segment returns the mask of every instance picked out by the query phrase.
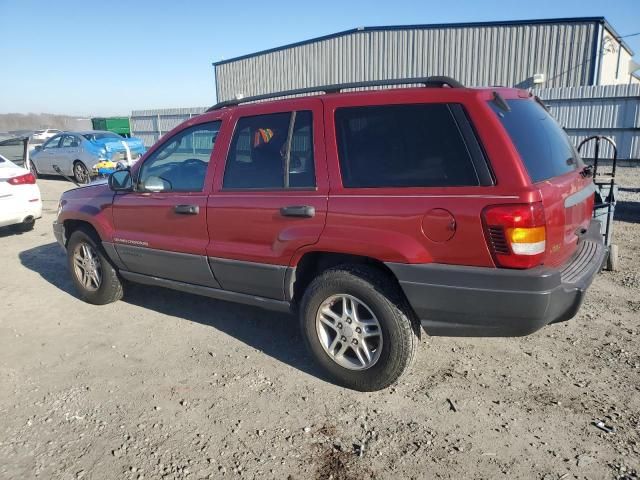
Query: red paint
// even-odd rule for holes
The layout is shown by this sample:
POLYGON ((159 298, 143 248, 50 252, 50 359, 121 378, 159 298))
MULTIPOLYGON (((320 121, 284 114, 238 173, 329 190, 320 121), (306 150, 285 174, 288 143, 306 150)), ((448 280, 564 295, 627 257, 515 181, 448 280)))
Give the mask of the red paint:
POLYGON ((434 242, 445 242, 449 240, 454 236, 456 229, 456 222, 454 216, 447 210, 440 208, 434 208, 425 214, 422 221, 422 232, 428 239, 434 242))
POLYGON ((497 89, 506 100, 529 94, 515 89, 406 88, 402 89, 335 94, 282 100, 227 108, 192 118, 164 136, 134 168, 134 172, 164 141, 183 129, 200 123, 223 120, 209 166, 203 191, 195 194, 174 193, 152 194, 131 193, 114 195, 105 185, 74 190, 64 194, 60 220, 75 219, 91 222, 105 241, 113 241, 114 236, 148 243, 151 248, 280 265, 295 265, 305 253, 317 251, 336 252, 372 257, 382 261, 418 263, 430 262, 477 266, 496 266, 482 227, 482 210, 489 205, 542 203, 546 220, 547 250, 539 262, 557 264, 564 262, 576 248, 576 229, 587 224, 591 215, 592 198, 570 209, 564 209, 564 199, 592 181, 581 177, 577 171, 533 186, 516 150, 498 119, 487 104, 497 89), (475 128, 496 180, 495 186, 427 188, 344 188, 341 181, 333 116, 337 108, 351 106, 450 102, 463 105, 475 128), (225 161, 235 125, 239 117, 292 110, 312 110, 317 189, 302 191, 226 191, 222 189, 225 161), (316 215, 312 218, 281 217, 279 208, 289 205, 309 205, 315 207, 316 215), (193 217, 172 214, 172 206, 186 202, 199 205, 201 214, 193 217), (451 230, 450 216, 455 218, 455 231, 451 230))

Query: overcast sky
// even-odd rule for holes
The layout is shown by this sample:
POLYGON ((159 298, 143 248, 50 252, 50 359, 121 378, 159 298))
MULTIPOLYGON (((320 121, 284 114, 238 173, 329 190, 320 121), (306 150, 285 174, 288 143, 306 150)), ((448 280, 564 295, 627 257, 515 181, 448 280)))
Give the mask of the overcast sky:
MULTIPOLYGON (((385 0, 324 0, 320 2, 286 1, 144 0, 78 1, 0 0, 0 113, 19 112, 40 112, 79 115, 127 115, 134 109, 205 106, 215 102, 214 74, 211 62, 361 26, 506 20, 583 16, 605 16, 621 36, 640 32, 640 0, 538 0, 527 2, 508 0, 459 0, 453 1, 385 0)), ((625 40, 637 53, 635 59, 640 64, 640 35, 625 40)))

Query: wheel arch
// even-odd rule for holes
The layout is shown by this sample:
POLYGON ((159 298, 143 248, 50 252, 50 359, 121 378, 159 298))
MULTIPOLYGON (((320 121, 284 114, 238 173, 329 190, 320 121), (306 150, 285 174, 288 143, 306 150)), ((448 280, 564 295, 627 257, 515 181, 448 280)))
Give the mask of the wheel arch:
POLYGON ((63 222, 64 227, 65 247, 68 243, 70 236, 71 238, 72 233, 80 229, 92 235, 96 241, 101 243, 102 241, 101 237, 97 229, 89 222, 84 220, 72 219, 68 219, 63 222))
POLYGON ((309 251, 302 255, 295 266, 289 269, 288 275, 285 279, 286 297, 294 303, 299 302, 306 289, 313 279, 328 269, 336 267, 340 265, 364 265, 369 266, 379 271, 390 279, 401 290, 400 285, 395 275, 384 262, 372 257, 360 255, 327 251, 309 251))

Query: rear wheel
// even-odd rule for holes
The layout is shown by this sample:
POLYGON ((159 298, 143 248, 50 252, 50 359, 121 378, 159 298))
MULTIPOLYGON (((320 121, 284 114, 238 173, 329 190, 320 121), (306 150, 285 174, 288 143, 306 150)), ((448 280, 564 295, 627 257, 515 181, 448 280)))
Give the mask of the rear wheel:
POLYGON ((300 312, 302 332, 309 351, 317 362, 336 383, 359 391, 374 391, 388 387, 396 381, 410 365, 417 343, 417 337, 405 308, 402 295, 385 274, 373 268, 364 266, 343 266, 328 270, 314 280, 307 289, 303 298, 300 312))
POLYGON ((123 288, 117 272, 110 262, 98 241, 92 233, 80 228, 72 233, 67 246, 68 266, 76 289, 81 299, 89 303, 100 305, 111 303, 123 297, 123 288))
POLYGON ((90 183, 90 176, 89 171, 85 165, 80 161, 75 161, 73 168, 74 177, 77 183, 82 184, 86 184, 90 183))

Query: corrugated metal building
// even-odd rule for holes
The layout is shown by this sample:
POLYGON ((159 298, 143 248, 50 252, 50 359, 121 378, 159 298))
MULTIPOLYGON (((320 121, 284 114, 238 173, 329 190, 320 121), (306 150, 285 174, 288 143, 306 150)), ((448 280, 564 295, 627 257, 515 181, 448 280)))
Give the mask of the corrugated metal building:
POLYGON ((563 87, 640 82, 632 72, 639 66, 632 61, 633 52, 603 17, 576 18, 454 24, 445 24, 358 28, 214 63, 217 101, 230 100, 238 95, 249 96, 301 88, 358 81, 441 75, 452 76, 468 86, 495 85, 534 87, 534 75, 544 80, 537 87, 563 87))
POLYGON ((130 117, 131 130, 133 135, 143 140, 144 144, 148 147, 152 145, 164 134, 190 118, 205 112, 206 107, 195 107, 191 108, 177 108, 142 110, 133 110, 130 117))

